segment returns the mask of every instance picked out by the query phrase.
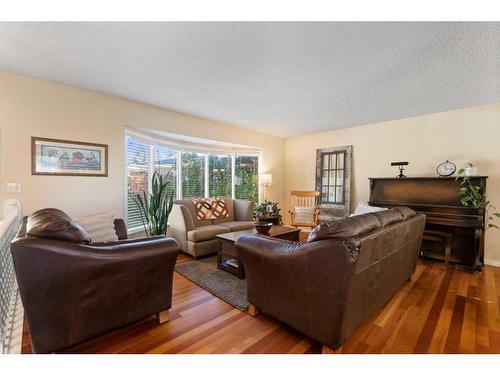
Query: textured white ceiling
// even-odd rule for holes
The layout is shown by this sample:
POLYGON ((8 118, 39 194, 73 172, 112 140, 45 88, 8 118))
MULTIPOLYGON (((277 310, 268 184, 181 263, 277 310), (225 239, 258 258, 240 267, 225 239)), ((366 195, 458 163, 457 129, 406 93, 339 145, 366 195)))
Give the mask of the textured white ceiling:
POLYGON ((133 23, 120 23, 0 23, 0 69, 16 72, 155 105, 281 136, 290 136, 323 131, 500 101, 500 23, 380 23, 376 22, 346 23, 133 23))

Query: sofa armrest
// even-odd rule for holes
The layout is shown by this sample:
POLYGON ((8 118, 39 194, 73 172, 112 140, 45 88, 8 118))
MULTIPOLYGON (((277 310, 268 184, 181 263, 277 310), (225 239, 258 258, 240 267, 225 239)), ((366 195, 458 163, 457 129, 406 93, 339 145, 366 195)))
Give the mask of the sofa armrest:
POLYGON ((169 218, 169 222, 172 235, 178 242, 180 246, 183 251, 187 251, 187 233, 195 229, 194 221, 187 207, 183 205, 174 204, 171 212, 169 218))
POLYGON ((254 202, 247 200, 239 199, 235 199, 234 202, 234 207, 235 221, 251 221, 253 220, 253 216, 254 202))

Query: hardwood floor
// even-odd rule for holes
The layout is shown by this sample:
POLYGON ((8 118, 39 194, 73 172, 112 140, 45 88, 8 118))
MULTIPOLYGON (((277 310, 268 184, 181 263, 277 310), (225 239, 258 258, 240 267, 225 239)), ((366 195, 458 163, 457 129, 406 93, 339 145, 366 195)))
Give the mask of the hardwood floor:
MULTIPOLYGON (((442 263, 424 260, 420 260, 411 281, 404 286, 385 308, 363 326, 336 352, 341 353, 500 353, 500 268, 486 266, 481 276, 474 276, 468 271, 456 267, 446 272, 442 263)), ((197 286, 179 274, 175 273, 174 280, 173 307, 170 311, 170 322, 158 325, 153 317, 70 348, 64 353, 321 353, 321 345, 277 321, 264 315, 253 317, 236 309, 197 286)), ((25 327, 22 353, 31 353, 28 333, 25 327)), ((183 254, 177 262, 182 263, 191 259, 183 254)))

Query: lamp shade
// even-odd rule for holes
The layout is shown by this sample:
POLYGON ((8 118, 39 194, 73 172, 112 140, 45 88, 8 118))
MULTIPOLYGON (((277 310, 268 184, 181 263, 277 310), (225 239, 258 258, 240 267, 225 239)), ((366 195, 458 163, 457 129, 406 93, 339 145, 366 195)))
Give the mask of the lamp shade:
POLYGON ((260 174, 259 177, 259 183, 262 185, 271 185, 272 183, 272 174, 260 174))

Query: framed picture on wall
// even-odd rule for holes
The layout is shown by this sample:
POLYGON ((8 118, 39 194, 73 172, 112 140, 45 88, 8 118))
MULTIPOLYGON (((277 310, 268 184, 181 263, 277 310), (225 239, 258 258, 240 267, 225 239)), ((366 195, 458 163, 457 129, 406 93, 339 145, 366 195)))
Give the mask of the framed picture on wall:
POLYGON ((104 177, 108 176, 108 145, 46 138, 32 137, 31 145, 32 153, 32 175, 71 176, 93 176, 104 177))

